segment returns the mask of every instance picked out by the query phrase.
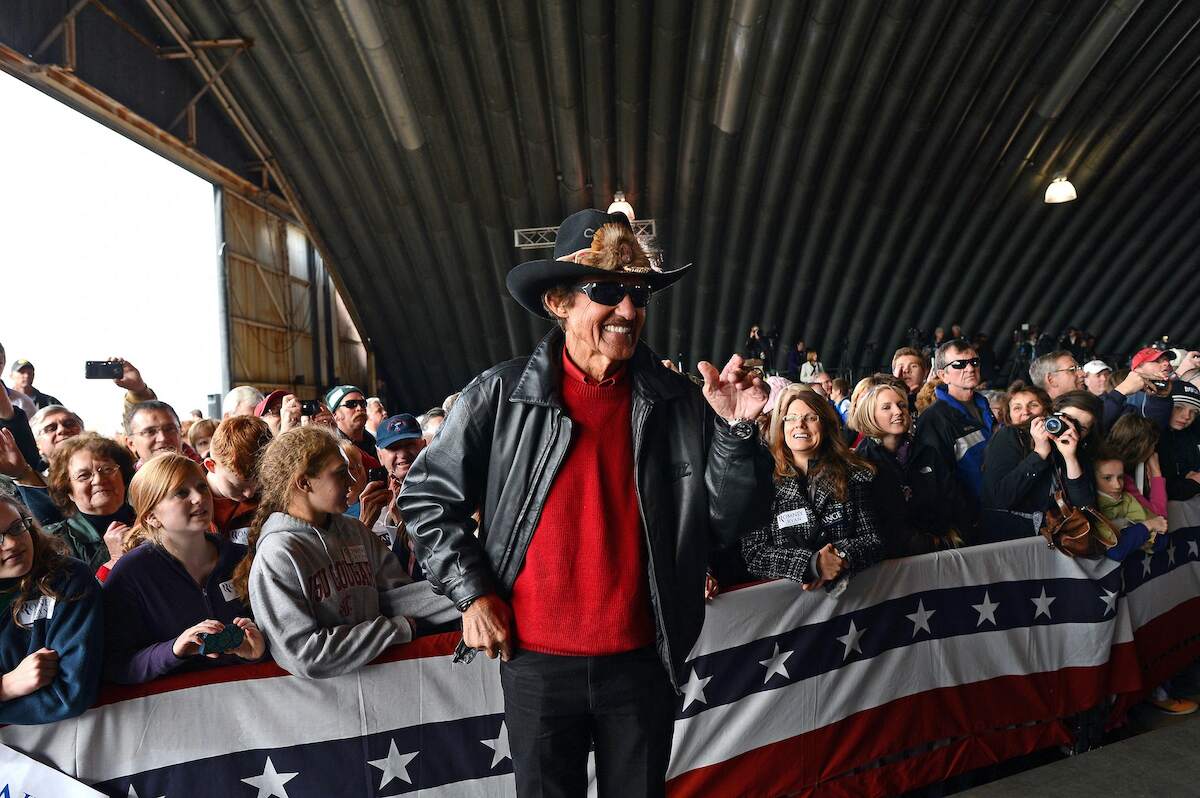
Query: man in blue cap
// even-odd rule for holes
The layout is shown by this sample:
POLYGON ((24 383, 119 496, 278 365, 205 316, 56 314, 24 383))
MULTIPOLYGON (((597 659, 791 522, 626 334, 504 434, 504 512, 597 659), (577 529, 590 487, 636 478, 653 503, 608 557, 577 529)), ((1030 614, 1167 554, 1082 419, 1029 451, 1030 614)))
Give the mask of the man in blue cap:
POLYGON ((524 308, 556 325, 530 355, 485 371, 463 390, 438 433, 413 464, 397 501, 429 581, 464 613, 459 660, 481 651, 500 657, 506 726, 519 796, 580 795, 586 792, 588 752, 594 748, 599 794, 629 797, 663 795, 679 687, 697 678, 684 664, 703 622, 706 568, 711 548, 732 545, 771 507, 771 456, 758 441, 756 422, 769 393, 737 354, 721 370, 702 362, 703 391, 639 341, 650 296, 676 282, 687 269, 661 272, 643 249, 625 215, 592 210, 576 212, 559 226, 553 259, 523 263, 508 273, 507 289, 524 308))
POLYGON ((377 523, 382 524, 390 536, 392 549, 410 574, 416 579, 423 579, 424 575, 413 554, 410 539, 406 533, 404 521, 397 509, 395 501, 415 460, 426 445, 419 422, 413 415, 405 413, 393 416, 380 423, 376 430, 376 444, 380 463, 388 473, 392 497, 387 511, 377 523))

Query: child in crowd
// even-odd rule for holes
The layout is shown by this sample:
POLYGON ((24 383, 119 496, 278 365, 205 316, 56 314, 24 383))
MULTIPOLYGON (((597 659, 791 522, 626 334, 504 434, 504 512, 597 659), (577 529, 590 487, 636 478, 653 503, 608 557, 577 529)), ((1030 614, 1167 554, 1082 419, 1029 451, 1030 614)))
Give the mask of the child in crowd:
POLYGON ((830 400, 836 409, 843 426, 846 425, 851 405, 849 386, 847 381, 841 378, 837 378, 832 381, 831 385, 830 400))
POLYGON ((208 484, 212 494, 214 527, 221 534, 244 546, 257 506, 259 487, 257 475, 258 462, 273 436, 266 422, 254 416, 235 416, 222 421, 213 434, 209 455, 204 461, 208 484))
POLYGON ((361 521, 344 516, 352 480, 347 461, 333 435, 318 426, 306 426, 282 433, 269 445, 260 464, 261 500, 249 534, 249 554, 237 568, 234 581, 239 596, 248 596, 255 617, 265 633, 276 661, 289 672, 307 678, 326 678, 350 672, 370 662, 390 646, 413 639, 417 619, 439 625, 459 617, 450 599, 435 595, 427 582, 409 583, 397 559, 361 521))
MULTIPOLYGON (((1108 558, 1121 561, 1139 548, 1147 552, 1159 551, 1166 547, 1168 530, 1167 521, 1164 517, 1152 514, 1127 488, 1123 460, 1112 451, 1100 451, 1094 461, 1097 496, 1097 509, 1119 529, 1118 542, 1107 551, 1108 558)), ((1172 715, 1186 715, 1197 711, 1197 703, 1186 699, 1174 698, 1167 691, 1168 685, 1161 685, 1153 691, 1150 703, 1162 712, 1172 715)))
POLYGON ((58 721, 82 714, 95 700, 100 676, 103 629, 100 605, 100 589, 89 566, 60 552, 61 543, 43 532, 25 506, 8 496, 0 496, 0 724, 37 724, 58 721))
POLYGON ((211 532, 213 502, 204 471, 186 456, 172 453, 155 456, 140 469, 130 485, 130 496, 137 520, 125 539, 128 552, 113 568, 103 590, 107 633, 105 667, 106 677, 120 683, 142 683, 178 670, 262 659, 266 651, 263 636, 234 592, 231 577, 246 548, 211 532), (221 633, 228 624, 242 629, 241 642, 220 651, 202 653, 206 636, 221 633))

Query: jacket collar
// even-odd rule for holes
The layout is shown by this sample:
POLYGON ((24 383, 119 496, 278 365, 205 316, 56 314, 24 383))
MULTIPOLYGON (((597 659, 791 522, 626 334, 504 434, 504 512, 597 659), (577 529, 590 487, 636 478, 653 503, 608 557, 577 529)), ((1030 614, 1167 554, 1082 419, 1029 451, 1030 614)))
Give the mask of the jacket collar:
MULTIPOLYGON (((555 326, 539 343, 529 358, 515 388, 509 396, 509 401, 561 408, 562 361, 565 338, 563 331, 555 326)), ((680 375, 673 374, 658 363, 658 358, 644 342, 639 341, 634 356, 629 363, 635 395, 650 404, 685 393, 689 387, 688 380, 680 375)))

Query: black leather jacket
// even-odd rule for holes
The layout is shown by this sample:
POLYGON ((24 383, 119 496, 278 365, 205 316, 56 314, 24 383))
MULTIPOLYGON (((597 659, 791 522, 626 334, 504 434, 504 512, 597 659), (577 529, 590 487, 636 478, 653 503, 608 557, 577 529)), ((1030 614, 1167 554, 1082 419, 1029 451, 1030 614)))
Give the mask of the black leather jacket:
MULTIPOLYGON (((436 437, 415 460, 397 501, 418 555, 432 585, 458 603, 495 591, 506 599, 517 576, 552 483, 571 443, 572 425, 560 401, 564 334, 555 328, 541 342, 529 358, 510 360, 483 373, 465 388, 436 437), (471 515, 480 511, 479 533, 471 515)), ((658 653, 677 688, 684 660, 698 636, 704 617, 704 585, 709 549, 731 545, 771 508, 771 460, 755 436, 739 441, 713 413, 697 387, 688 378, 664 368, 646 345, 640 343, 630 365, 633 380, 632 419, 637 496, 646 535, 652 616, 656 621, 658 653)))

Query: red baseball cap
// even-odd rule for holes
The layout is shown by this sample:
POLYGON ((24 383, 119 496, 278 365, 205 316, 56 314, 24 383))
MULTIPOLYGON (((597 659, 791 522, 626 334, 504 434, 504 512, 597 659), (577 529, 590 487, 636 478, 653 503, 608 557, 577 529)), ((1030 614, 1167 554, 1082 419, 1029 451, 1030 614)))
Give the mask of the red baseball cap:
POLYGON ((276 411, 281 403, 287 392, 280 390, 274 390, 262 399, 255 408, 254 415, 261 418, 274 404, 276 411))
POLYGON ((1174 354, 1169 350, 1162 350, 1151 347, 1147 347, 1139 350, 1133 357, 1131 361, 1131 369, 1136 369, 1140 366, 1147 363, 1154 362, 1162 358, 1166 358, 1173 362, 1175 358, 1174 354))

